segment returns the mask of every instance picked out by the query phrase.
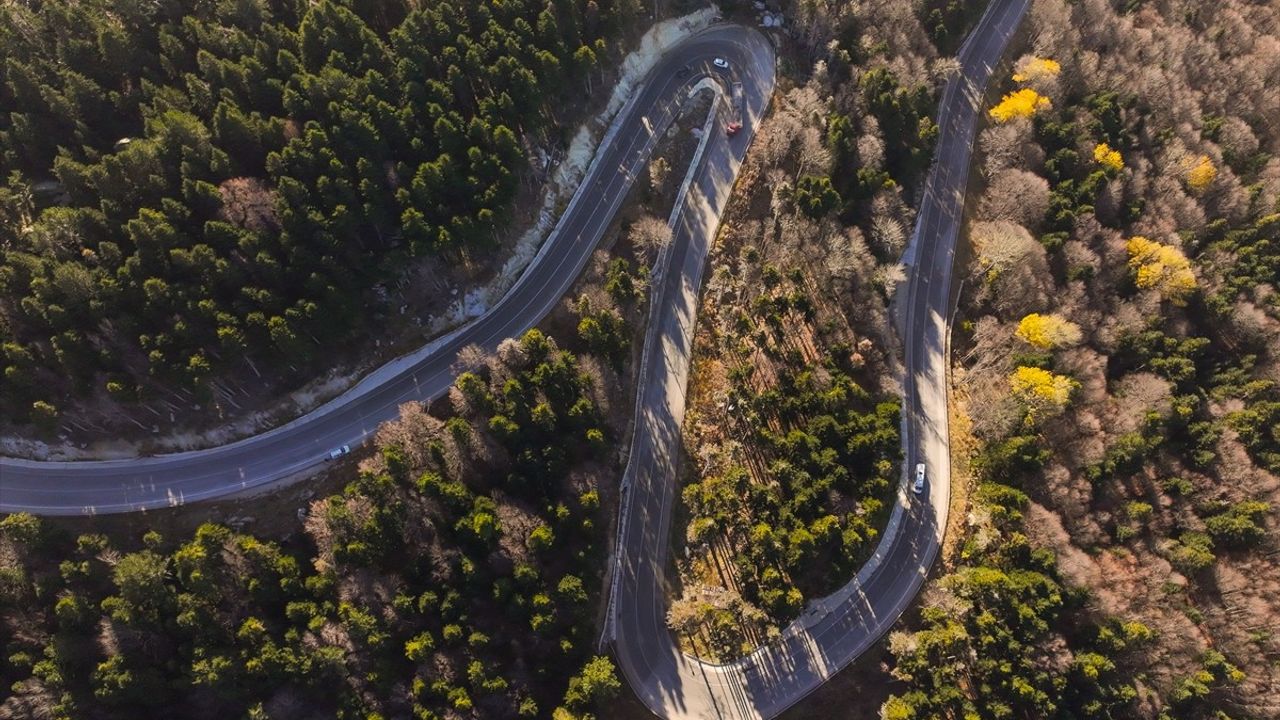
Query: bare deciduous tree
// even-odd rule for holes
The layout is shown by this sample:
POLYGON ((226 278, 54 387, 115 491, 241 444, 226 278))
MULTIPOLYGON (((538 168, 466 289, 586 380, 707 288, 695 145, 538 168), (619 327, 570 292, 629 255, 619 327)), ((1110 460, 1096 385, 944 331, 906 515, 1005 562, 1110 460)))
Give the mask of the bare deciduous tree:
POLYGON ((902 225, 897 219, 887 215, 878 215, 872 218, 872 236, 877 246, 881 251, 882 255, 891 257, 899 255, 905 248, 907 235, 902 225))
POLYGON ((832 239, 829 251, 826 255, 825 262, 827 272, 831 278, 846 285, 858 277, 869 277, 874 270, 875 263, 861 231, 856 227, 849 227, 843 233, 832 239))
POLYGON ((475 371, 486 365, 490 354, 477 344, 469 344, 460 349, 453 365, 454 370, 458 372, 475 371))
POLYGON ((876 284, 883 288, 886 293, 893 293, 906 279, 906 273, 905 266, 899 263, 888 263, 878 266, 876 272, 876 284))
POLYGON ((885 145, 877 124, 875 122, 874 118, 868 117, 867 127, 858 139, 856 147, 859 161, 863 167, 873 170, 881 169, 885 161, 885 145))
POLYGON ((796 172, 797 176, 812 175, 825 175, 831 172, 832 155, 819 128, 810 124, 802 130, 799 140, 799 164, 796 172))
POLYGON ((1012 267, 1038 251, 1043 254, 1043 248, 1035 241, 1024 227, 1010 221, 974 222, 971 231, 971 238, 980 259, 980 273, 1000 272, 1012 267))
POLYGON ((1043 178, 1028 171, 1010 168, 998 172, 991 179, 981 201, 977 216, 989 221, 1009 221, 1034 230, 1040 225, 1049 206, 1050 192, 1048 182, 1043 178))
POLYGON ((935 60, 930 67, 930 74, 936 83, 943 83, 959 73, 962 68, 962 65, 957 57, 946 57, 935 60))
POLYGON ((877 193, 872 202, 871 238, 880 252, 881 257, 897 257, 905 248, 912 219, 898 192, 886 190, 877 193))
MULTIPOLYGON (((815 87, 811 84, 793 89, 777 100, 778 106, 776 111, 757 133, 753 151, 759 155, 765 168, 776 167, 789 157, 798 140, 802 141, 807 128, 816 129, 823 126, 823 121, 829 112, 828 105, 815 87)), ((823 155, 829 158, 824 147, 807 147, 803 151, 817 153, 818 157, 812 158, 811 165, 818 165, 823 155)), ((822 167, 829 167, 829 160, 822 167)), ((820 141, 821 135, 814 137, 820 141)))
POLYGON ((661 251, 670 241, 673 235, 667 223, 652 215, 644 214, 631 225, 629 232, 629 237, 632 243, 644 253, 656 253, 661 251))
POLYGON ((517 339, 507 338, 499 343, 496 354, 498 361, 503 365, 509 368, 516 369, 522 368, 527 361, 527 356, 517 339))
POLYGON ((279 230, 279 222, 275 207, 275 194, 260 179, 251 177, 237 177, 225 181, 219 187, 222 204, 220 214, 223 219, 242 228, 258 232, 279 230))
POLYGON ((793 186, 790 176, 780 168, 771 168, 765 173, 771 190, 770 205, 771 213, 773 218, 778 218, 790 211, 792 207, 791 201, 793 186))
POLYGON ((980 133, 978 142, 984 161, 984 171, 987 176, 993 176, 1000 171, 1009 168, 1026 169, 1028 166, 1026 145, 1030 144, 1032 129, 1031 122, 1023 117, 1009 122, 990 125, 980 133))

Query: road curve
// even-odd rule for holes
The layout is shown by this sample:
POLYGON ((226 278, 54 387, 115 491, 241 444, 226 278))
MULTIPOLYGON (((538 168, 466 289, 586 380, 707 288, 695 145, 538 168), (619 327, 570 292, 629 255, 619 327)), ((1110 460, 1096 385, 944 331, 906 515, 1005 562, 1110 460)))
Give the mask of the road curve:
POLYGON ((818 686, 883 635, 913 599, 937 553, 950 497, 946 426, 946 339, 952 264, 982 90, 1030 0, 993 0, 960 56, 963 72, 947 85, 940 108, 940 137, 912 244, 905 324, 907 432, 904 441, 907 458, 925 458, 932 478, 926 499, 910 502, 903 490, 875 557, 846 588, 817 602, 775 642, 730 665, 712 665, 681 654, 665 626, 664 574, 696 303, 707 252, 746 148, 771 96, 775 78, 773 48, 754 30, 728 25, 714 27, 669 50, 622 113, 613 142, 605 142, 544 250, 507 295, 489 313, 453 334, 419 359, 381 372, 310 414, 264 434, 208 450, 120 461, 42 462, 0 458, 0 511, 60 515, 130 512, 225 496, 314 471, 330 447, 363 442, 406 401, 437 398, 451 385, 456 352, 470 343, 489 348, 539 322, 572 285, 691 86, 704 76, 721 76, 709 61, 716 55, 730 60, 726 81, 742 81, 745 91, 744 130, 732 139, 717 125, 676 225, 667 272, 652 297, 660 312, 650 330, 641 374, 637 429, 625 480, 616 581, 608 624, 620 667, 637 695, 654 713, 667 718, 754 718, 775 716, 818 686), (688 64, 698 71, 681 80, 676 70, 688 64))
POLYGON ((906 491, 905 476, 892 516, 873 558, 846 587, 816 602, 774 642, 730 665, 710 664, 681 653, 665 624, 666 597, 664 581, 692 335, 699 285, 706 253, 735 174, 737 153, 713 155, 731 163, 702 172, 677 226, 672 261, 676 269, 654 293, 660 315, 651 330, 639 382, 638 426, 626 475, 614 588, 606 631, 627 681, 648 709, 665 718, 771 718, 791 706, 876 642, 912 602, 938 553, 948 512, 950 489, 946 377, 952 265, 963 212, 972 147, 987 82, 1026 11, 1030 0, 993 0, 959 54, 962 71, 947 83, 939 108, 940 135, 908 255, 910 278, 904 294, 905 418, 904 451, 910 465, 924 460, 931 476, 926 493, 918 498, 906 491))
MULTIPOLYGON (((490 311, 411 360, 395 360, 345 393, 308 414, 268 432, 217 448, 126 460, 62 462, 0 458, 0 512, 24 511, 44 515, 110 514, 165 507, 226 496, 315 473, 330 449, 346 444, 354 446, 367 440, 381 423, 396 416, 401 403, 439 398, 453 382, 452 366, 460 349, 473 343, 492 350, 502 339, 517 336, 543 319, 570 288, 591 255, 665 130, 669 127, 692 86, 706 76, 730 82, 740 62, 768 43, 757 31, 723 23, 678 44, 665 53, 614 121, 581 185, 535 260, 512 288, 490 311), (715 56, 730 60, 728 72, 712 66, 715 56)), ((712 171, 725 163, 717 154, 730 151, 725 147, 708 148, 706 167, 712 171)), ((752 89, 767 94, 772 92, 772 64, 769 85, 752 89)))

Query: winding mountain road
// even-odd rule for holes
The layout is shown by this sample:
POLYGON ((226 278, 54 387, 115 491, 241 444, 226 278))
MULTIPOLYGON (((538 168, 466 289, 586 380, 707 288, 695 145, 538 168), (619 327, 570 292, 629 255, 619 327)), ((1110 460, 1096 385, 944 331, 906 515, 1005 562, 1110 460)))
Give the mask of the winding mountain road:
POLYGON ((670 526, 696 304, 705 255, 732 184, 715 178, 733 178, 737 165, 704 172, 688 197, 674 237, 673 266, 682 270, 669 275, 660 290, 659 317, 650 330, 641 371, 638 425, 626 474, 614 583, 607 633, 629 684, 649 710, 664 718, 770 718, 790 707, 875 643, 912 603, 940 548, 950 502, 950 472, 947 405, 948 326, 954 254, 963 213, 972 148, 987 82, 1027 9, 1030 0, 993 0, 959 54, 961 71, 947 83, 939 108, 940 135, 906 262, 911 270, 904 298, 905 408, 904 451, 908 468, 925 461, 930 479, 923 496, 908 492, 905 472, 891 518, 873 558, 842 590, 810 604, 802 616, 783 631, 782 638, 731 664, 712 664, 681 653, 665 622, 670 526))
MULTIPOLYGON (((474 343, 492 351, 502 339, 518 336, 541 321, 562 298, 585 266, 656 146, 688 97, 690 88, 708 76, 728 85, 757 53, 768 52, 769 84, 745 83, 750 105, 762 105, 772 91, 772 49, 758 32, 741 26, 724 24, 711 27, 667 50, 614 120, 578 190, 539 253, 514 286, 488 313, 412 356, 391 362, 340 396, 296 420, 259 435, 210 449, 131 459, 98 461, 37 461, 0 457, 0 512, 24 511, 44 515, 112 514, 159 508, 223 497, 304 477, 319 470, 332 447, 361 444, 372 436, 380 423, 396 417, 401 403, 439 398, 453 382, 453 365, 460 349, 474 343), (715 57, 727 58, 731 67, 723 70, 712 65, 715 57)), ((705 155, 708 172, 728 166, 727 152, 742 156, 751 130, 746 128, 731 144, 710 146, 705 155)), ((732 175, 716 181, 732 183, 732 175)))
POLYGON ((743 130, 730 139, 718 122, 702 153, 682 209, 674 219, 673 236, 653 298, 656 308, 649 328, 638 386, 637 424, 623 486, 623 503, 606 635, 633 690, 654 713, 666 718, 768 718, 794 704, 879 639, 914 599, 938 551, 950 499, 946 399, 947 321, 951 298, 951 269, 963 208, 974 134, 987 82, 1030 0, 993 0, 959 56, 963 70, 946 85, 939 111, 940 138, 906 263, 912 268, 904 299, 906 458, 928 463, 930 491, 916 499, 901 486, 888 528, 871 562, 841 590, 816 602, 775 641, 736 663, 718 666, 681 654, 665 623, 665 570, 696 303, 707 253, 743 158, 775 85, 775 58, 771 43, 754 30, 732 25, 715 26, 669 49, 616 119, 578 191, 541 252, 510 292, 487 314, 412 357, 396 361, 317 410, 269 432, 218 448, 130 460, 45 462, 0 458, 0 511, 63 515, 131 512, 232 495, 314 473, 332 447, 363 442, 405 402, 440 397, 451 384, 457 351, 472 343, 490 349, 541 321, 571 287, 692 87, 706 77, 744 84, 743 130), (713 66, 715 56, 729 60, 728 70, 713 66))

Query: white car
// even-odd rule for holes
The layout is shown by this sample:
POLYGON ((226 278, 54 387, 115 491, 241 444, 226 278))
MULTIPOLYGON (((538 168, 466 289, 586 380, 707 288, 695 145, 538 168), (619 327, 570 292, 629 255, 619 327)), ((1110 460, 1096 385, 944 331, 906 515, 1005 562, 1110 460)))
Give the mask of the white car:
POLYGON ((915 478, 912 488, 913 493, 918 495, 922 493, 925 487, 926 471, 924 463, 917 463, 916 467, 915 478))
POLYGON ((723 58, 717 57, 713 59, 713 65, 719 68, 724 69, 728 69, 729 65, 728 61, 723 58))
POLYGON ((331 461, 336 460, 350 453, 350 449, 349 445, 343 445, 332 450, 328 453, 327 460, 331 461))

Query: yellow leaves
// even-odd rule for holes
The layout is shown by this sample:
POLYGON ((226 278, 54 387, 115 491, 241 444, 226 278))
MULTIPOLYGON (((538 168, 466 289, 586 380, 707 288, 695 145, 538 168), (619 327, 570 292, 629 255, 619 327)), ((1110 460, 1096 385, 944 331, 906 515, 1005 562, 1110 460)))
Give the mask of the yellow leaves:
POLYGON ((1015 397, 1026 406, 1030 420, 1034 421, 1059 410, 1066 405, 1072 394, 1079 386, 1077 382, 1065 375, 1058 375, 1040 368, 1024 366, 1020 366, 1009 377, 1010 387, 1015 397))
POLYGON ((1004 96, 1000 102, 990 110, 991 117, 999 123, 1004 123, 1017 118, 1031 117, 1041 110, 1047 109, 1052 106, 1050 99, 1039 92, 1056 86, 1053 81, 1061 71, 1061 66, 1057 61, 1047 58, 1025 57, 1017 63, 1013 77, 1014 82, 1029 85, 1004 96))
POLYGON ((1124 169, 1124 163, 1121 154, 1117 151, 1112 149, 1106 142, 1098 144, 1095 148, 1093 155, 1095 162, 1105 167, 1118 171, 1124 169))
POLYGON ((1063 406, 1070 398, 1071 393, 1077 385, 1073 379, 1063 375, 1056 375, 1049 371, 1037 367, 1019 366, 1010 377, 1010 385, 1015 395, 1045 400, 1063 406))
POLYGON ((1212 160, 1206 155, 1202 155, 1197 158, 1189 160, 1186 164, 1186 180, 1188 187, 1194 191, 1201 192, 1210 186, 1216 178, 1217 170, 1212 160))
POLYGON ((1163 270, 1160 266, 1152 264, 1138 266, 1135 278, 1136 285, 1141 288, 1148 289, 1155 288, 1159 283, 1162 276, 1163 270))
POLYGON ((1079 326, 1055 314, 1042 315, 1036 312, 1026 316, 1021 320, 1015 333, 1018 338, 1038 349, 1044 350, 1076 344, 1080 341, 1082 334, 1079 326))
POLYGON ((1141 236, 1135 236, 1127 242, 1126 247, 1129 257, 1129 267, 1135 272, 1135 283, 1139 288, 1156 290, 1164 298, 1178 305, 1184 304, 1186 297, 1196 288, 1196 280, 1190 262, 1178 248, 1153 241, 1141 236))
POLYGON ((1057 61, 1047 58, 1034 57, 1028 60, 1020 61, 1016 72, 1012 77, 1015 82, 1023 83, 1056 76, 1061 72, 1061 65, 1057 61))
POLYGON ((1051 108, 1051 101, 1031 88, 1023 88, 1013 93, 1005 95, 1001 102, 990 110, 991 117, 1001 124, 1016 118, 1033 116, 1038 110, 1051 108))

